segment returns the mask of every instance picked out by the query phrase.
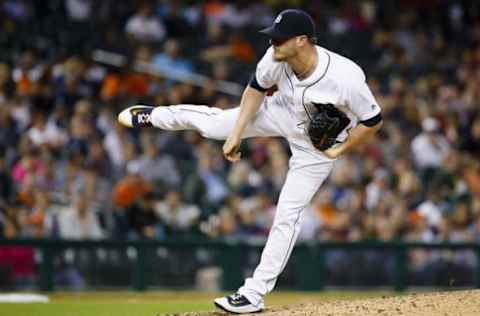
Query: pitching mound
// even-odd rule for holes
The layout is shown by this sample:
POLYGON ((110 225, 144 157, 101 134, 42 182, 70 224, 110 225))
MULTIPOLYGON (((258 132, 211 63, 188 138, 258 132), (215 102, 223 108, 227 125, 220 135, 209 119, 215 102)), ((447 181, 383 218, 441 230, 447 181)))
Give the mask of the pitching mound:
MULTIPOLYGON (((392 315, 413 316, 419 315, 426 316, 444 316, 448 315, 453 316, 476 316, 480 315, 480 290, 470 290, 468 291, 457 291, 423 294, 414 294, 396 297, 386 297, 370 299, 305 304, 271 308, 262 313, 256 315, 267 316, 282 316, 293 315, 302 316, 306 315, 317 316, 340 316, 367 316, 371 315, 380 316, 392 315)), ((229 314, 220 312, 192 313, 181 314, 181 316, 223 316, 229 314)))

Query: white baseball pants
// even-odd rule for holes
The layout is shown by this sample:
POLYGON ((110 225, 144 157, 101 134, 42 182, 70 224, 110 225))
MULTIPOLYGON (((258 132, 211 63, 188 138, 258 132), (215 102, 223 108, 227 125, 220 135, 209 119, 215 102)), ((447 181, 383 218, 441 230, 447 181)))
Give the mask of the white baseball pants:
MULTIPOLYGON (((244 285, 239 289, 239 293, 243 295, 254 305, 260 304, 263 300, 263 296, 271 291, 274 287, 278 277, 285 267, 298 236, 303 210, 309 206, 312 198, 332 169, 333 161, 322 154, 312 146, 302 126, 299 126, 299 120, 288 106, 275 103, 273 98, 267 98, 260 108, 255 117, 245 130, 244 138, 254 137, 281 136, 288 140, 292 153, 289 163, 289 169, 285 183, 281 191, 273 224, 261 256, 261 260, 254 273, 252 278, 247 278, 244 285)), ((206 106, 190 105, 176 105, 155 108, 152 113, 152 123, 155 127, 170 131, 191 129, 196 130, 206 138, 222 140, 228 137, 234 126, 239 113, 239 108, 223 110, 206 106)))

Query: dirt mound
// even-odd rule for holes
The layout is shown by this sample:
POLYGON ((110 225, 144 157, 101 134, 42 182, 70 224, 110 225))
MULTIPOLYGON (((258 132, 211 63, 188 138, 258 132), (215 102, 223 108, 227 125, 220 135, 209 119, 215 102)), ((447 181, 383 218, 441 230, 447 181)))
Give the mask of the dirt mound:
MULTIPOLYGON (((339 315, 346 316, 355 316, 359 315, 366 316, 373 315, 377 316, 388 315, 415 316, 419 315, 426 316, 460 316, 476 316, 480 315, 480 290, 470 290, 468 291, 454 291, 423 294, 413 294, 395 297, 385 297, 370 299, 343 301, 339 301, 320 303, 312 303, 270 308, 258 315, 265 316, 288 316, 286 315, 309 316, 335 316, 339 315)), ((216 312, 193 313, 177 314, 177 316, 223 316, 228 314, 220 311, 216 312)))

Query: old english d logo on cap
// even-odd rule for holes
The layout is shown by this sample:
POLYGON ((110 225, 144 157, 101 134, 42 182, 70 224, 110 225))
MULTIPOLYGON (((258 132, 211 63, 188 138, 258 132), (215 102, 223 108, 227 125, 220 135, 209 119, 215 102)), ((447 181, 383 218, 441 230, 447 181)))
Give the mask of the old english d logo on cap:
POLYGON ((315 25, 313 20, 309 14, 301 10, 293 9, 288 9, 279 13, 279 15, 275 18, 274 23, 270 26, 264 29, 260 30, 260 32, 272 38, 277 39, 286 39, 301 35, 305 35, 309 37, 315 37, 315 25))

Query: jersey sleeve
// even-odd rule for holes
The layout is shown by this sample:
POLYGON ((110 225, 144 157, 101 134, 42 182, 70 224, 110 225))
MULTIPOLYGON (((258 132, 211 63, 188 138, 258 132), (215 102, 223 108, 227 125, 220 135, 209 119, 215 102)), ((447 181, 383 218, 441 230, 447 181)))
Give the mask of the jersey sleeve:
POLYGON ((262 58, 257 65, 255 76, 256 81, 260 87, 266 90, 272 87, 277 84, 280 79, 282 72, 283 67, 283 63, 277 62, 273 59, 273 47, 270 47, 262 58))
POLYGON ((346 100, 347 105, 352 113, 357 117, 359 121, 365 121, 370 119, 380 114, 381 113, 381 109, 366 82, 365 77, 363 71, 357 76, 352 76, 350 80, 346 80, 345 94, 346 100))

